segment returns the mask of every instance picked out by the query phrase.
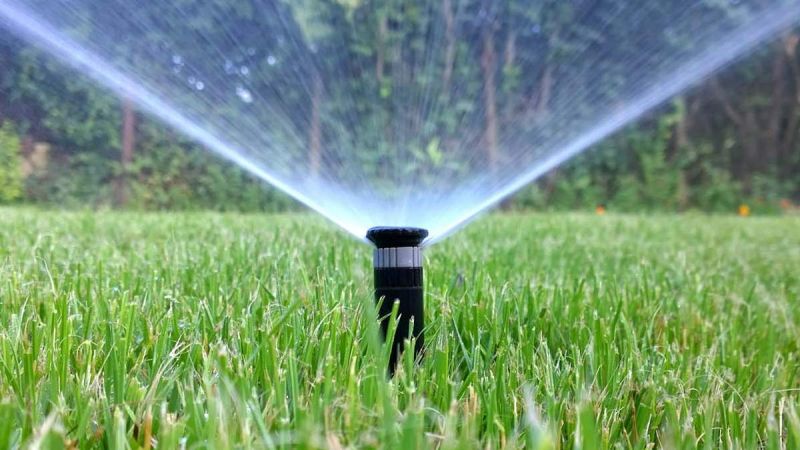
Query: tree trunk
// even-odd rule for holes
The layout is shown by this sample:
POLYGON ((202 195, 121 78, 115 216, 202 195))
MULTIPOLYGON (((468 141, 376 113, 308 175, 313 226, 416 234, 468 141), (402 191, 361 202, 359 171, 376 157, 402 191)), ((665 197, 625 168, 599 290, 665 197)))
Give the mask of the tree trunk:
POLYGON ((789 68, 792 75, 790 80, 792 95, 786 97, 789 104, 787 115, 786 131, 778 157, 780 162, 778 172, 781 179, 791 178, 796 171, 795 167, 791 164, 792 154, 797 145, 797 138, 800 125, 800 118, 797 113, 798 107, 800 104, 800 64, 798 61, 797 49, 800 42, 800 34, 796 33, 791 33, 784 37, 784 49, 789 68))
POLYGON ((455 20, 452 8, 451 0, 442 0, 442 6, 445 23, 445 35, 446 39, 445 56, 445 63, 442 78, 445 96, 449 94, 455 56, 456 45, 455 26, 455 20))
POLYGON ((741 128, 744 124, 744 119, 741 114, 734 107, 727 95, 718 78, 712 78, 708 81, 712 93, 722 107, 724 112, 733 123, 741 128))
POLYGON ((538 94, 534 110, 534 113, 537 118, 544 116, 548 113, 553 81, 552 72, 552 67, 549 63, 545 66, 540 83, 538 94))
POLYGON ((312 177, 319 174, 321 163, 321 126, 320 111, 322 102, 323 90, 323 82, 321 76, 315 72, 313 79, 312 107, 309 134, 309 164, 312 177))
POLYGON ((679 210, 683 211, 688 208, 690 200, 690 188, 687 177, 686 168, 679 161, 680 155, 689 147, 689 135, 691 116, 691 110, 690 101, 682 97, 679 101, 682 106, 680 109, 680 116, 674 127, 671 149, 668 159, 672 164, 676 165, 678 170, 677 191, 677 202, 679 210))
POLYGON ((504 68, 507 72, 512 69, 515 62, 516 56, 516 33, 513 31, 509 31, 506 42, 505 46, 504 55, 504 68))
POLYGON ((486 156, 488 165, 491 170, 495 170, 498 162, 498 125, 496 99, 496 84, 495 80, 496 62, 496 52, 494 46, 494 32, 489 28, 484 35, 481 62, 484 77, 484 90, 485 128, 484 139, 486 147, 486 156))
POLYGON ((376 73, 376 78, 380 88, 383 82, 385 67, 385 41, 388 30, 388 24, 386 15, 384 14, 380 17, 378 30, 377 45, 376 65, 375 69, 376 73))
POLYGON ((35 144, 32 135, 26 134, 22 139, 20 145, 20 150, 22 157, 23 164, 22 165, 22 174, 23 178, 26 178, 34 172, 34 167, 35 163, 33 162, 34 156, 34 148, 35 144))
POLYGON ((136 116, 132 102, 126 99, 122 103, 122 144, 120 164, 120 172, 117 177, 115 187, 115 202, 118 207, 124 207, 128 202, 129 186, 128 177, 134 154, 135 146, 135 142, 136 116))
POLYGON ((681 153, 689 144, 689 120, 690 122, 688 102, 685 97, 681 97, 675 100, 675 105, 677 118, 672 126, 670 136, 666 150, 666 159, 670 162, 675 162, 681 153))
POLYGON ((778 48, 773 62, 772 71, 772 90, 771 107, 769 111, 769 118, 767 122, 767 127, 766 148, 762 149, 765 154, 761 155, 764 163, 775 168, 777 161, 779 152, 782 142, 782 125, 784 122, 784 107, 786 98, 787 76, 787 71, 788 67, 785 53, 782 48, 778 48))
POLYGON ((527 103, 526 112, 531 115, 536 119, 546 116, 548 114, 554 80, 553 77, 553 63, 549 60, 549 56, 552 52, 551 48, 555 42, 559 39, 557 30, 548 39, 548 49, 544 54, 544 65, 538 86, 531 96, 527 103))
POLYGON ((757 131, 752 129, 752 124, 754 117, 746 112, 741 112, 735 107, 721 83, 719 79, 715 77, 710 79, 708 83, 711 92, 717 102, 722 108, 722 110, 730 121, 735 125, 743 151, 738 158, 734 157, 730 158, 731 164, 731 173, 740 181, 749 186, 749 181, 744 179, 748 177, 752 167, 751 162, 755 146, 754 141, 754 135, 757 131))
MULTIPOLYGON (((515 31, 510 29, 506 37, 503 55, 503 75, 513 81, 514 75, 514 70, 516 62, 517 50, 516 44, 517 36, 515 31)), ((514 110, 518 104, 515 102, 505 102, 506 104, 501 110, 501 125, 513 122, 515 117, 519 112, 514 110)), ((513 91, 516 87, 510 84, 507 91, 506 89, 505 80, 501 80, 501 88, 504 92, 513 91)))
POLYGON ((675 126, 675 154, 679 153, 680 149, 687 147, 689 144, 690 112, 689 102, 684 98, 680 100, 683 106, 680 117, 675 126))
POLYGON ((28 158, 33 153, 34 147, 34 138, 30 134, 26 134, 21 141, 21 150, 23 157, 28 158))

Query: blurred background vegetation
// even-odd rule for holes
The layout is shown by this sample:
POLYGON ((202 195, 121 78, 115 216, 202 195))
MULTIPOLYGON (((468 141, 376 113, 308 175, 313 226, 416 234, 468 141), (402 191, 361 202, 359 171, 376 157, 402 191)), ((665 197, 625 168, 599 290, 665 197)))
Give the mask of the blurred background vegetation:
MULTIPOLYGON (((504 204, 505 208, 578 209, 603 207, 616 211, 687 211, 732 212, 745 203, 756 212, 770 213, 793 210, 800 199, 800 55, 798 51, 800 29, 786 33, 742 60, 545 176, 504 204)), ((38 51, 3 33, 0 37, 0 203, 23 203, 72 208, 191 209, 274 211, 298 208, 291 199, 140 113, 127 101, 115 97, 38 51)), ((470 86, 458 91, 479 96, 490 91, 500 107, 481 109, 488 128, 503 134, 503 122, 515 116, 503 96, 527 77, 533 88, 533 107, 546 109, 552 74, 549 70, 570 48, 567 36, 579 36, 593 30, 572 30, 569 11, 556 12, 538 22, 552 36, 562 36, 561 42, 548 46, 548 64, 542 72, 530 75, 523 64, 526 50, 541 55, 542 48, 531 48, 514 31, 521 27, 484 18, 477 31, 482 38, 452 45, 476 47, 463 50, 475 55, 475 66, 457 75, 470 86), (486 58, 503 58, 497 74, 480 68, 486 58)), ((365 27, 359 51, 373 56, 380 89, 391 89, 392 78, 381 69, 388 49, 416 44, 407 40, 406 23, 413 22, 406 11, 392 7, 376 8, 365 2, 362 8, 379 15, 375 29, 365 27)), ((336 96, 319 97, 319 92, 308 93, 308 115, 322 102, 335 109, 336 96)), ((310 152, 319 151, 319 130, 308 130, 310 152)), ((320 3, 319 11, 344 6, 336 0, 303 0, 320 3)), ((614 82, 597 77, 598 90, 614 82)), ((449 0, 443 0, 442 11, 450 11, 449 0)), ((479 7, 485 1, 469 0, 479 7)))

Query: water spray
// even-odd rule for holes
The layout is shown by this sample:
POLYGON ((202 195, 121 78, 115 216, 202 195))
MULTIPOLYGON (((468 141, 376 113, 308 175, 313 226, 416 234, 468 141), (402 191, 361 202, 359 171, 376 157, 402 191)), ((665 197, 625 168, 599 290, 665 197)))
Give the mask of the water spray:
MULTIPOLYGON (((493 63, 486 74, 507 68, 504 58, 474 58, 487 49, 488 28, 476 34, 473 13, 454 14, 452 31, 441 31, 439 0, 422 0, 421 20, 399 23, 398 32, 422 40, 424 52, 404 51, 391 64, 399 70, 433 74, 440 69, 437 60, 423 55, 449 55, 453 42, 464 44, 466 56, 449 62, 445 84, 437 77, 396 77, 388 94, 381 88, 381 70, 371 70, 374 61, 352 45, 353 39, 368 38, 358 21, 341 21, 339 13, 315 11, 315 2, 296 2, 244 20, 229 7, 203 9, 196 18, 216 25, 207 31, 186 20, 186 10, 165 1, 94 0, 64 1, 0 0, 0 36, 7 30, 51 54, 161 121, 314 209, 359 238, 374 223, 413 223, 430 231, 427 242, 434 243, 535 179, 735 60, 761 43, 798 24, 800 4, 797 0, 740 0, 722 8, 698 7, 695 0, 656 2, 664 8, 643 8, 639 1, 616 2, 613 15, 605 8, 590 8, 577 16, 575 26, 605 37, 588 41, 562 57, 550 80, 553 46, 519 46, 513 69, 525 74, 525 82, 511 83, 510 91, 489 103, 464 88, 480 82, 489 90, 507 88, 462 68, 493 63), (316 156, 322 177, 310 177, 309 144, 313 136, 322 153, 316 156), (502 111, 518 111, 496 131, 486 107, 502 111), (535 106, 529 101, 531 84, 551 87, 535 106), (592 72, 607 67, 619 76, 599 84, 592 72), (485 148, 484 135, 489 131, 502 133, 493 149, 485 148), (642 36, 621 52, 620 36, 642 36), (463 105, 471 114, 454 111, 454 104, 463 105), (161 36, 164 45, 153 45, 152 36, 161 36), (113 14, 91 14, 99 6, 113 14), (321 79, 324 90, 309 89, 321 79), (338 93, 327 97, 316 92, 338 93), (264 33, 250 33, 254 26, 264 33), (73 33, 78 28, 92 33, 73 33)), ((522 14, 514 8, 498 8, 496 21, 508 24, 509 37, 543 33, 535 39, 555 40, 534 20, 543 6, 529 1, 522 14)), ((365 6, 356 8, 366 21, 377 20, 381 11, 365 6)))
POLYGON ((404 227, 375 227, 368 230, 366 238, 376 245, 373 258, 375 299, 379 306, 378 313, 384 340, 388 334, 393 307, 397 304, 397 324, 392 342, 389 363, 389 371, 393 374, 406 340, 414 338, 414 356, 418 357, 424 345, 424 298, 421 242, 428 236, 428 231, 420 228, 404 227))

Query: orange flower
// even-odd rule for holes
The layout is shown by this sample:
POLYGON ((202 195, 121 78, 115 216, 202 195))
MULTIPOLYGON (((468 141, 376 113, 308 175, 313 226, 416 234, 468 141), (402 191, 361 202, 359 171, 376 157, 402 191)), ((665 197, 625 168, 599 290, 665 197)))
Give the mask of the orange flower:
POLYGON ((751 212, 750 207, 746 204, 741 204, 738 209, 738 215, 742 217, 747 217, 749 216, 751 212))
POLYGON ((606 208, 602 205, 597 205, 595 211, 597 215, 604 215, 606 212, 606 208))
POLYGON ((784 198, 785 199, 781 199, 780 204, 781 209, 786 210, 787 210, 791 209, 793 205, 792 204, 791 200, 784 198))

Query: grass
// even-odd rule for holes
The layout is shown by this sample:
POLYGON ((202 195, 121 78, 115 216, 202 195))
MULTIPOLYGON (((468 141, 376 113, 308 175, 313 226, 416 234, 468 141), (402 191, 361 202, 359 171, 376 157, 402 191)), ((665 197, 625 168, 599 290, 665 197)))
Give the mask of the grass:
POLYGON ((386 348, 379 342, 372 303, 370 249, 311 216, 99 213, 55 213, 0 208, 0 447, 42 448, 345 448, 349 447, 528 448, 800 448, 800 328, 800 219, 687 216, 640 217, 549 214, 495 215, 483 219, 426 252, 428 353, 418 368, 407 358, 392 381, 385 376, 386 348))

